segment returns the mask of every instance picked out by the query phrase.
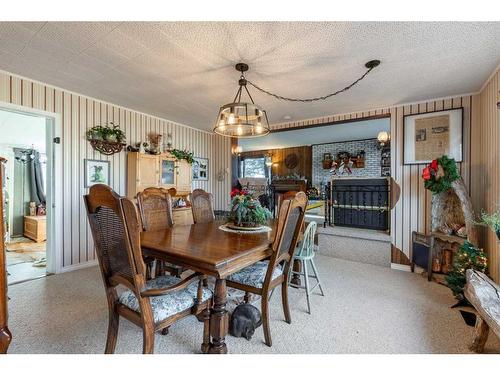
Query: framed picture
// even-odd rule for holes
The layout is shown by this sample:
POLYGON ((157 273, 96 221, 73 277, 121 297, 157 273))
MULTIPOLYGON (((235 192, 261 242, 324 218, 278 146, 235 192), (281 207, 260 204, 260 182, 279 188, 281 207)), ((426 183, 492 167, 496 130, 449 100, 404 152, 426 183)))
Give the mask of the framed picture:
POLYGON ((194 160, 192 167, 193 175, 193 181, 208 181, 208 166, 209 160, 206 158, 201 158, 195 157, 194 160))
POLYGON ((463 114, 463 107, 458 109, 446 110, 404 116, 403 134, 404 144, 404 164, 426 164, 437 158, 446 155, 458 162, 462 162, 463 114))
POLYGON ((101 160, 86 159, 84 160, 85 180, 85 188, 90 187, 96 184, 102 184, 109 185, 110 175, 110 162, 101 160))

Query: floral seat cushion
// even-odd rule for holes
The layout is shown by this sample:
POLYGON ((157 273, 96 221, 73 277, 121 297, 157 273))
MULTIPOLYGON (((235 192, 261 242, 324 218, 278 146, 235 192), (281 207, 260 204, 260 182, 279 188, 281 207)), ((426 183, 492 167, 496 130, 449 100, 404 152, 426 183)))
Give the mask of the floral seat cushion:
MULTIPOLYGON (((175 292, 162 296, 151 297, 150 302, 152 307, 155 323, 162 321, 180 312, 193 307, 196 303, 198 283, 194 282, 181 291, 175 292)), ((179 283, 181 279, 169 275, 155 278, 147 281, 146 286, 147 289, 165 288, 179 283)), ((137 312, 140 312, 139 303, 133 291, 127 290, 120 295, 118 302, 137 312)), ((203 303, 212 297, 212 293, 208 288, 203 288, 202 301, 203 303)))
MULTIPOLYGON (((269 264, 269 261, 259 261, 227 277, 227 280, 235 282, 246 285, 252 286, 258 288, 262 288, 269 264)), ((272 279, 274 280, 282 274, 282 271, 280 267, 276 267, 273 272, 272 279)))

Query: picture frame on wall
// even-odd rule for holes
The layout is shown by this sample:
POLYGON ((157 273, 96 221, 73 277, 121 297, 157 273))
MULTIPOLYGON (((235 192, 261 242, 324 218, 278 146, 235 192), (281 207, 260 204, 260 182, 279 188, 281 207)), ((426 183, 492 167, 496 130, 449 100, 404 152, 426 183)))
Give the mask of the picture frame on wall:
POLYGON ((433 160, 444 155, 454 158, 457 163, 463 160, 463 107, 454 109, 436 111, 404 116, 403 127, 403 159, 405 165, 420 164, 428 164, 433 160))
POLYGON ((208 181, 209 165, 209 160, 206 158, 194 157, 194 161, 192 165, 193 177, 193 181, 208 181))
POLYGON ((85 183, 84 187, 87 188, 97 184, 102 184, 109 185, 110 179, 110 162, 105 160, 85 159, 84 162, 85 179, 85 183))

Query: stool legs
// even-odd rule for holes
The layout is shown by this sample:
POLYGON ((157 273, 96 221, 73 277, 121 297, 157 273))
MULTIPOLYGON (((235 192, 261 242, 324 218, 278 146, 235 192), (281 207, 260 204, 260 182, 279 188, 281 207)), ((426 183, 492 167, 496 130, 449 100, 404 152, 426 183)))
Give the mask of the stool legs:
POLYGON ((308 313, 311 314, 310 299, 309 294, 310 296, 309 282, 309 278, 307 265, 307 261, 302 261, 302 265, 304 272, 304 278, 305 284, 306 296, 308 308, 308 313))
POLYGON ((318 272, 317 271, 315 264, 313 259, 310 259, 311 264, 314 274, 314 276, 312 277, 316 278, 318 287, 319 287, 322 296, 324 296, 325 295, 322 287, 318 272))

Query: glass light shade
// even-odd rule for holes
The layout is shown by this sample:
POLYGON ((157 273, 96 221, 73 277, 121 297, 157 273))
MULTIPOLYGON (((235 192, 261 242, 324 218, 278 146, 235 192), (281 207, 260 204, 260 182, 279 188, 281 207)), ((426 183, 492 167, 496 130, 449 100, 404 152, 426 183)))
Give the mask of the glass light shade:
POLYGON ((385 131, 382 131, 378 133, 377 138, 378 142, 382 144, 383 144, 387 143, 390 139, 390 137, 389 133, 385 131))
POLYGON ((267 167, 271 167, 273 163, 272 160, 271 156, 266 156, 265 159, 265 164, 267 167))
POLYGON ((266 113, 256 105, 252 103, 237 102, 239 103, 230 103, 225 105, 220 108, 216 124, 213 130, 216 133, 224 136, 240 138, 247 138, 267 135, 270 131, 266 113))

